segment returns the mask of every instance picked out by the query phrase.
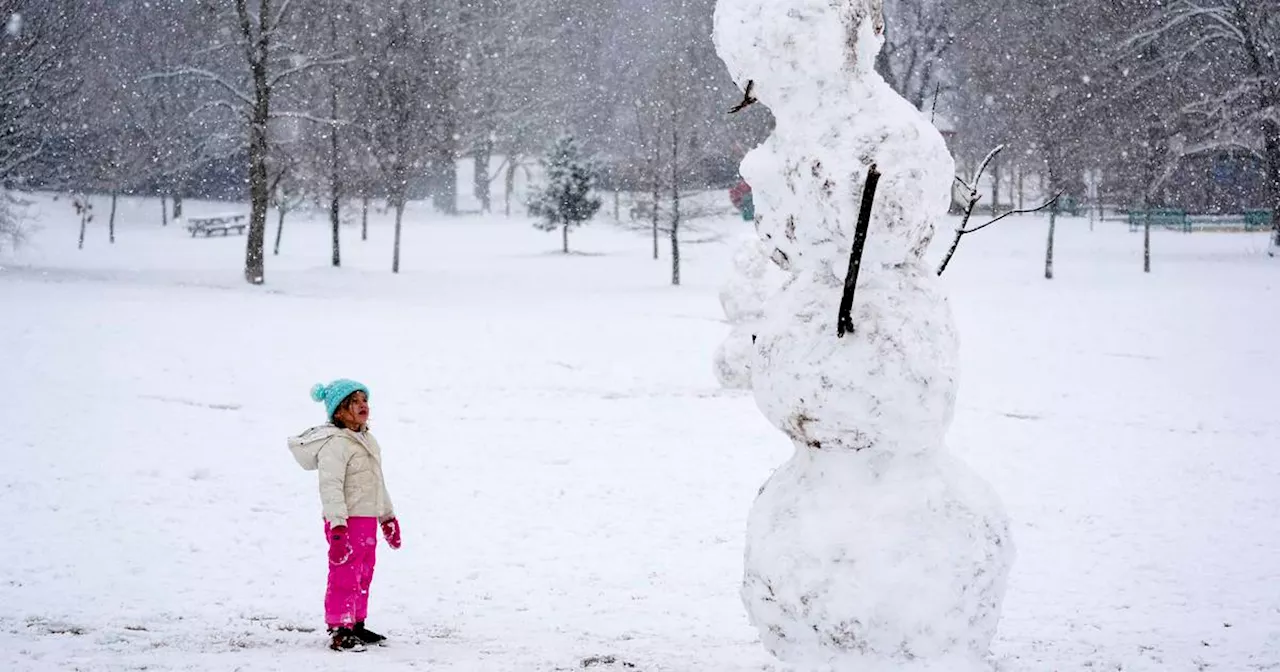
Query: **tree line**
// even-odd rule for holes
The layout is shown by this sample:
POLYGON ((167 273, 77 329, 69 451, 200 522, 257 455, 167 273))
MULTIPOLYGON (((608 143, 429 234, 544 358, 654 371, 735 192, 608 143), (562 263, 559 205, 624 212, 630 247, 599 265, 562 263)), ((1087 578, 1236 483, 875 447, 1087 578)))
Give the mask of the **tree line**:
MULTIPOLYGON (((335 231, 343 209, 378 199, 401 211, 406 199, 428 197, 444 214, 458 211, 457 162, 475 160, 472 194, 482 210, 510 212, 524 204, 493 201, 494 184, 508 185, 563 132, 571 132, 601 166, 601 187, 679 198, 681 189, 726 188, 735 181, 737 162, 769 131, 772 121, 761 105, 726 116, 740 96, 715 54, 711 36, 713 0, 0 0, 0 85, 0 180, 6 187, 159 195, 167 200, 163 217, 180 214, 184 197, 249 198, 253 210, 245 279, 260 283, 269 209, 308 200, 328 209, 335 231)), ((885 0, 887 42, 877 66, 892 86, 951 128, 950 142, 962 167, 973 168, 996 143, 1008 147, 992 169, 990 209, 1020 207, 1017 183, 1034 175, 1045 193, 1084 194, 1086 172, 1102 171, 1105 198, 1114 203, 1154 205, 1188 199, 1228 173, 1252 189, 1238 197, 1280 213, 1280 0, 885 0)))

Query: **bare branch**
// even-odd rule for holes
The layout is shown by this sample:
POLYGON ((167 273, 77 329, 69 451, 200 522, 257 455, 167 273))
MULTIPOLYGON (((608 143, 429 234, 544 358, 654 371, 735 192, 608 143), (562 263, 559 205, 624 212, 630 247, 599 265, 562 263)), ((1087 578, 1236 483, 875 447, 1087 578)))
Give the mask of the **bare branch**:
POLYGON ((252 66, 257 62, 254 51, 254 40, 251 17, 256 19, 256 15, 247 8, 247 0, 235 0, 235 6, 239 27, 244 40, 241 45, 244 50, 246 62, 252 66))
POLYGON ((2 165, 0 165, 0 175, 7 175, 22 165, 37 158, 45 149, 45 142, 42 138, 37 147, 31 151, 17 156, 13 158, 6 157, 2 165))
POLYGON ((979 231, 1000 221, 1008 217, 1016 215, 1034 213, 1045 209, 1057 203, 1064 194, 1065 190, 1060 190, 1050 199, 1041 205, 1034 208, 1012 210, 1001 215, 988 222, 971 229, 963 229, 958 232, 961 235, 972 233, 979 231))
POLYGON ((236 115, 244 115, 244 108, 237 106, 226 100, 221 99, 204 103, 191 110, 186 117, 192 118, 207 110, 218 108, 224 108, 236 115))
POLYGON ((269 118, 283 118, 298 119, 312 122, 317 124, 336 127, 347 126, 352 126, 354 123, 348 120, 316 116, 305 112, 283 111, 269 113, 269 118))
POLYGON ((345 65, 354 62, 354 58, 346 57, 330 56, 310 61, 298 66, 286 69, 272 77, 269 81, 269 85, 273 87, 279 84, 286 79, 314 68, 338 65, 345 65))
POLYGON ((253 98, 238 89, 219 75, 209 70, 188 67, 173 71, 162 73, 156 73, 142 76, 142 80, 151 80, 184 77, 195 77, 215 84, 234 96, 247 105, 252 106, 254 102, 253 98))
POLYGON ((956 235, 952 244, 937 270, 937 275, 942 276, 956 252, 963 236, 986 228, 1008 217, 1019 214, 1027 214, 1037 212, 1054 205, 1065 192, 1060 191, 1043 204, 1034 208, 1009 211, 983 224, 970 229, 966 228, 967 223, 971 215, 973 207, 981 196, 975 196, 971 201, 960 226, 956 230, 956 235))
POLYGON ((754 84, 754 80, 748 80, 744 90, 743 100, 728 111, 728 114, 735 114, 758 102, 753 94, 754 84))
POLYGON ((283 0, 283 1, 275 16, 271 21, 270 25, 266 28, 269 33, 273 33, 278 30, 284 19, 286 14, 290 8, 293 0, 283 0))
POLYGON ((992 149, 980 164, 969 185, 972 191, 976 193, 978 188, 978 184, 982 176, 990 163, 994 160, 997 155, 1005 149, 1005 145, 1001 144, 992 149))

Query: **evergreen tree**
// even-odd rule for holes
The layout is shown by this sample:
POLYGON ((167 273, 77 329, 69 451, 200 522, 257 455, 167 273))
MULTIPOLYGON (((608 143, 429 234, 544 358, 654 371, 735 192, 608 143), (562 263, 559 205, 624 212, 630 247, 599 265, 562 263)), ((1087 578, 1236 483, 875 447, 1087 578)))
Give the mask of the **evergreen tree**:
POLYGON ((575 138, 569 134, 557 139, 543 163, 548 181, 547 186, 533 198, 529 205, 530 214, 540 219, 534 226, 545 231, 563 230, 563 253, 569 253, 568 237, 569 229, 578 226, 591 219, 601 207, 602 201, 592 194, 597 172, 593 162, 583 156, 575 138))

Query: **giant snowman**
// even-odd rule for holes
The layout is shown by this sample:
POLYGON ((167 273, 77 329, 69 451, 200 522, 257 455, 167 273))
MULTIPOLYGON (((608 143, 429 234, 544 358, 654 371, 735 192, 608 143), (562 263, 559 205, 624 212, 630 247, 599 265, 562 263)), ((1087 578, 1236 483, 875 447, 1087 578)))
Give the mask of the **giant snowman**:
POLYGON ((740 171, 755 192, 762 238, 789 277, 753 327, 756 338, 750 381, 759 409, 794 442, 796 453, 763 485, 749 517, 742 598, 765 646, 778 658, 803 670, 974 672, 991 669, 987 660, 1014 554, 1007 517, 993 490, 970 467, 946 453, 945 438, 956 400, 958 341, 947 299, 923 257, 938 219, 948 208, 954 163, 938 131, 872 70, 883 39, 882 0, 718 0, 715 19, 716 47, 739 86, 773 111, 776 132, 745 158, 740 171), (872 165, 880 174, 852 310, 853 332, 837 338, 837 321, 864 185, 872 165))

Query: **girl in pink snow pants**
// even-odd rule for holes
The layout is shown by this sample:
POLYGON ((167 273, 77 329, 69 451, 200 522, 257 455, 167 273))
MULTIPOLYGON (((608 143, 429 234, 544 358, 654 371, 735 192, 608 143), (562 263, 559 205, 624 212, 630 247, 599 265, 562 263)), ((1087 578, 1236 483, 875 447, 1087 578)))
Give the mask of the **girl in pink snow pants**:
POLYGON ((366 386, 351 380, 341 379, 327 385, 318 384, 310 391, 314 400, 325 404, 330 423, 289 439, 290 450, 303 468, 318 471, 325 532, 328 546, 329 574, 324 603, 326 623, 331 636, 330 648, 337 651, 363 650, 366 644, 382 643, 386 638, 366 628, 369 592, 376 562, 377 539, 379 528, 391 549, 398 549, 401 544, 400 527, 385 486, 380 446, 368 430, 369 392, 366 386))

